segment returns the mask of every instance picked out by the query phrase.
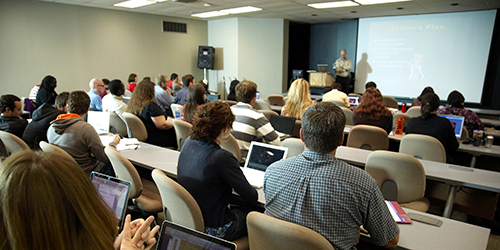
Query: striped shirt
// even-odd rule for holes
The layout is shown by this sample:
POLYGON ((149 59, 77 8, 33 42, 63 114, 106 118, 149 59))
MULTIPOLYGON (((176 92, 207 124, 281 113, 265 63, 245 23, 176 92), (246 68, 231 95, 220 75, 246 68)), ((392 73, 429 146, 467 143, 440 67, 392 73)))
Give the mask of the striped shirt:
POLYGON ((264 115, 252 108, 250 104, 239 102, 237 104, 232 106, 231 109, 235 117, 235 119, 231 133, 237 141, 242 153, 242 157, 246 157, 252 141, 264 142, 275 145, 279 145, 280 139, 277 133, 264 115))

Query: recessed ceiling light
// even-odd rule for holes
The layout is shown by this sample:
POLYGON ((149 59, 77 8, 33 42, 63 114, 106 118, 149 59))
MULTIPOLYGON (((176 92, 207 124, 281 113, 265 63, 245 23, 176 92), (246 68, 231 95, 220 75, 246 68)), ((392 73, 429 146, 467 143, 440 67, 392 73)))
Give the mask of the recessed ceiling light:
POLYGON ((218 11, 214 11, 210 12, 207 12, 195 14, 190 15, 192 16, 202 18, 206 18, 220 16, 227 15, 230 13, 225 13, 218 11))
POLYGON ((357 6, 360 4, 350 1, 340 1, 338 2, 332 2, 318 3, 308 4, 309 7, 312 7, 318 9, 330 8, 347 7, 353 6, 357 6))
POLYGON ((413 0, 353 0, 356 2, 362 5, 382 4, 389 3, 402 2, 411 1, 413 0))
POLYGON ((229 9, 220 10, 220 12, 232 14, 246 13, 249 12, 261 11, 263 9, 259 8, 250 6, 246 6, 246 7, 233 8, 229 9))
POLYGON ((128 0, 130 1, 119 2, 121 3, 114 4, 114 6, 119 7, 132 8, 136 8, 153 4, 157 3, 155 2, 157 1, 145 0, 128 0))

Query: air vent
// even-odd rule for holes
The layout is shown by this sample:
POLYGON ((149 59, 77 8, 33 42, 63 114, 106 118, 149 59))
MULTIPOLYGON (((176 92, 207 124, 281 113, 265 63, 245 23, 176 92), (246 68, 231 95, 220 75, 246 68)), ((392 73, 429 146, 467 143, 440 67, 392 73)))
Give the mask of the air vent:
POLYGON ((172 32, 187 33, 187 24, 185 23, 180 23, 163 21, 163 32, 172 32))

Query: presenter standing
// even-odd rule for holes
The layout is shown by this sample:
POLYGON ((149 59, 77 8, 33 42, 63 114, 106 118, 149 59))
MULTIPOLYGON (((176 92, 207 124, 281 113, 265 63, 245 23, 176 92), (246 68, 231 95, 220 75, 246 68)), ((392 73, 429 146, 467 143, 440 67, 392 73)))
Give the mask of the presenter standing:
POLYGON ((337 74, 336 78, 336 82, 341 84, 342 86, 342 91, 346 93, 347 95, 349 92, 349 86, 351 81, 351 77, 350 70, 353 68, 351 59, 347 58, 346 57, 346 50, 342 49, 341 51, 340 49, 340 58, 335 61, 335 67, 337 74))

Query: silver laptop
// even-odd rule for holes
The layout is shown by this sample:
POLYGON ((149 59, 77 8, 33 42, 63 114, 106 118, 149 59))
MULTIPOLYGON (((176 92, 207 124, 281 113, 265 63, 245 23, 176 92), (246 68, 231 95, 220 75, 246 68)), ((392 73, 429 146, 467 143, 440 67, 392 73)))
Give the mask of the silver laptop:
POLYGON ((443 114, 439 114, 438 116, 446 118, 450 121, 454 129, 455 134, 456 138, 460 138, 461 136, 462 131, 464 123, 464 117, 462 116, 458 116, 443 114))
POLYGON ((91 124, 94 128, 98 134, 106 134, 109 132, 110 124, 110 114, 109 112, 89 111, 87 115, 87 123, 91 124))
POLYGON ((258 188, 263 188, 264 176, 267 167, 275 162, 286 158, 288 152, 288 148, 284 147, 267 144, 253 141, 250 146, 245 163, 244 167, 242 169, 245 176, 247 180, 253 187, 258 188))

